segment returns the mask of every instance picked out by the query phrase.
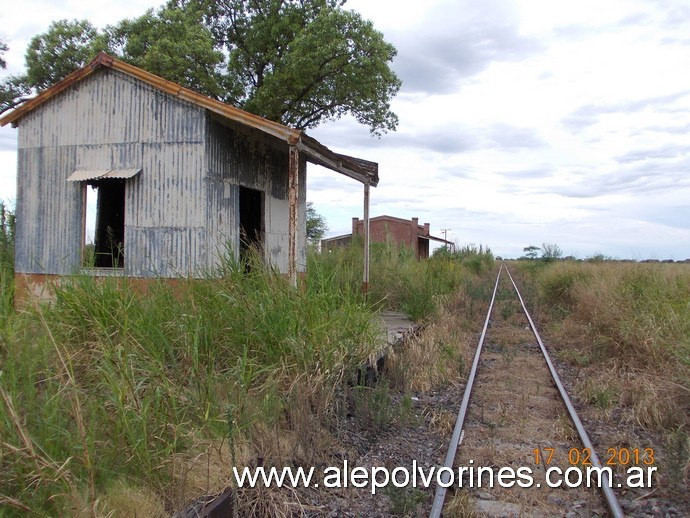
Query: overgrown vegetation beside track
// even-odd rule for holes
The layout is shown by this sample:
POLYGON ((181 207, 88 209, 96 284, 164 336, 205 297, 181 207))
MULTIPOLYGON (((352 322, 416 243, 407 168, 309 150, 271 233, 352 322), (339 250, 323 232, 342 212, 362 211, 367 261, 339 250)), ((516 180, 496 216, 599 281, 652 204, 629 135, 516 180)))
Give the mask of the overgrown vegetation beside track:
POLYGON ((581 372, 578 396, 609 417, 613 409, 624 409, 624 414, 616 413, 616 419, 629 419, 631 424, 663 435, 665 444, 654 445, 666 461, 661 471, 668 483, 686 484, 690 477, 690 266, 686 263, 631 263, 612 261, 586 262, 557 261, 548 264, 521 261, 513 264, 520 270, 525 289, 550 337, 551 346, 557 348, 559 356, 581 372))
MULTIPOLYGON (((369 301, 377 307, 405 312, 415 321, 422 321, 431 317, 438 308, 444 297, 468 286, 468 281, 494 268, 494 259, 490 249, 468 244, 454 253, 441 251, 428 260, 416 261, 412 249, 390 243, 371 243, 370 288, 369 301)), ((348 247, 310 256, 308 267, 310 286, 314 283, 325 283, 336 286, 339 291, 360 297, 363 277, 362 246, 361 240, 348 247)))
MULTIPOLYGON (((230 480, 232 466, 256 463, 315 465, 336 440, 339 423, 347 414, 365 421, 376 401, 357 396, 356 371, 380 345, 380 332, 373 313, 381 308, 406 310, 421 319, 429 319, 451 294, 473 287, 476 277, 459 256, 417 262, 409 251, 391 246, 374 247, 371 267, 372 291, 367 299, 361 292, 361 252, 355 249, 310 256, 307 284, 296 289, 257 262, 246 272, 245 266, 228 261, 218 276, 198 281, 156 282, 143 294, 125 279, 78 277, 56 289, 56 303, 15 311, 12 304, 11 238, 3 252, 0 324, 0 515, 22 515, 28 511, 50 515, 64 515, 165 516, 201 495, 220 491, 230 480)), ((239 503, 257 511, 256 495, 239 494, 239 503)), ((9 219, 3 219, 3 236, 10 237, 9 219)))
POLYGON ((670 398, 666 402, 658 401, 653 405, 657 410, 638 408, 637 419, 645 426, 677 426, 690 415, 690 406, 684 406, 689 412, 677 412, 684 405, 690 405, 688 394, 690 390, 690 266, 686 264, 639 264, 608 262, 594 264, 559 262, 534 270, 532 274, 538 289, 537 295, 542 315, 548 316, 553 328, 567 341, 568 349, 562 353, 581 366, 605 362, 616 368, 616 374, 636 373, 643 379, 653 375, 661 375, 666 382, 678 385, 677 390, 666 391, 669 387, 661 388, 661 392, 670 398))
MULTIPOLYGON (((417 261, 410 250, 389 244, 372 246, 370 294, 362 294, 362 258, 360 245, 308 257, 309 276, 297 290, 257 262, 249 270, 229 260, 216 275, 200 281, 158 282, 141 294, 125 280, 79 277, 58 289, 56 303, 17 311, 13 308, 13 215, 5 209, 0 236, 0 516, 23 515, 28 510, 47 515, 130 515, 165 516, 201 495, 219 491, 230 483, 232 465, 317 465, 337 447, 344 422, 369 432, 383 430, 410 415, 410 393, 422 393, 461 379, 471 359, 493 280, 494 261, 489 251, 469 246, 455 254, 439 253, 427 261, 417 261), (425 324, 421 334, 388 357, 384 380, 375 388, 357 386, 357 370, 381 344, 375 313, 382 309, 402 310, 425 324)), ((622 406, 634 425, 663 434, 665 443, 659 446, 662 476, 680 485, 690 474, 688 451, 690 372, 690 269, 689 265, 528 261, 510 264, 520 270, 523 292, 558 356, 583 373, 576 389, 579 398, 605 413, 622 406)), ((247 490, 236 495, 244 511, 271 513, 285 501, 247 490)), ((436 410, 429 416, 431 427, 446 431, 455 417, 436 410)))

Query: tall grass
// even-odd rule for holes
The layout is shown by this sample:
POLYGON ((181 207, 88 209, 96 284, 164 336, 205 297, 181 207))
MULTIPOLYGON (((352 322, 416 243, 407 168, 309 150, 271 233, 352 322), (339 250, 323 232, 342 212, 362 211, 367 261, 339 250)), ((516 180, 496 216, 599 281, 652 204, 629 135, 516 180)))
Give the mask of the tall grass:
POLYGON ((688 265, 605 263, 557 263, 542 271, 539 277, 540 294, 542 303, 567 310, 576 318, 589 324, 593 331, 599 338, 600 354, 642 367, 668 361, 676 361, 690 366, 690 269, 688 265))
MULTIPOLYGON (((409 248, 389 242, 372 244, 370 263, 370 291, 367 298, 377 309, 402 311, 424 325, 420 333, 406 341, 404 346, 391 351, 386 360, 386 375, 391 387, 402 392, 408 391, 425 392, 458 380, 465 374, 465 368, 471 361, 471 350, 477 329, 486 310, 493 285, 494 259, 489 249, 467 246, 454 253, 444 250, 427 260, 418 261, 409 248)), ((311 288, 320 289, 321 284, 336 285, 339 292, 362 298, 362 243, 355 241, 354 245, 310 257, 308 282, 311 288)))
POLYGON ((0 201, 0 329, 6 325, 7 319, 12 310, 14 294, 14 281, 13 277, 14 263, 14 245, 15 223, 15 215, 6 205, 3 201, 0 201))
POLYGON ((540 305, 542 316, 550 318, 567 346, 564 355, 576 359, 580 365, 595 363, 604 365, 621 380, 620 401, 632 406, 637 420, 645 426, 667 429, 689 425, 690 405, 688 395, 690 391, 690 264, 641 264, 603 261, 598 262, 556 262, 532 271, 525 278, 531 278, 536 288, 534 302, 540 305))
POLYGON ((0 462, 0 503, 6 513, 30 511, 48 515, 91 514, 106 504, 112 488, 147 488, 167 511, 179 508, 187 498, 222 488, 229 478, 232 462, 248 462, 253 458, 304 458, 311 451, 320 427, 326 426, 337 388, 375 348, 375 331, 369 307, 324 285, 320 290, 299 291, 265 268, 254 267, 247 274, 243 265, 226 263, 223 277, 169 284, 160 280, 143 293, 127 279, 77 277, 55 289, 56 301, 52 306, 37 306, 10 317, 11 333, 6 333, 0 347, 1 368, 0 433, 3 446, 0 462), (188 481, 191 459, 212 447, 225 452, 223 479, 184 491, 180 486, 188 481))
POLYGON ((462 263, 469 256, 457 255, 418 262, 409 250, 389 245, 373 246, 370 295, 361 294, 362 254, 357 247, 330 254, 310 254, 307 284, 295 288, 255 258, 249 267, 229 259, 205 280, 151 283, 145 288, 129 279, 75 276, 55 287, 55 301, 50 305, 35 305, 16 312, 12 306, 12 266, 13 220, 3 211, 0 256, 2 298, 0 312, 0 514, 11 516, 31 512, 41 515, 169 514, 196 496, 222 490, 230 481, 230 466, 262 462, 315 464, 343 409, 342 395, 359 367, 380 345, 381 333, 373 313, 380 308, 401 309, 420 319, 429 318, 441 301, 462 286, 476 286, 476 270, 490 268, 492 257, 480 257, 479 267, 462 263))
MULTIPOLYGON (((464 247, 455 253, 440 253, 426 260, 417 261, 411 248, 391 242, 383 243, 372 243, 370 253, 370 288, 368 299, 379 308, 402 311, 415 320, 422 321, 429 319, 439 306, 441 300, 474 280, 476 276, 493 268, 494 260, 490 250, 471 246, 464 247)), ((320 286, 327 284, 336 286, 339 291, 355 297, 360 296, 363 276, 363 246, 361 240, 355 240, 351 246, 311 255, 308 266, 310 285, 320 286)))

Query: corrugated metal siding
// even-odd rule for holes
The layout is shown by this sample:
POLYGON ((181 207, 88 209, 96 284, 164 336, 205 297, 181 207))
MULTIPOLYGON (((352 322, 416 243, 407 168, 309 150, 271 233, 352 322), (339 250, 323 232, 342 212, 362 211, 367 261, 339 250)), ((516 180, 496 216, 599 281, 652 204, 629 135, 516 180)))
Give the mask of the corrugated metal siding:
POLYGON ((126 230, 126 245, 135 251, 137 261, 131 261, 127 267, 127 275, 138 277, 196 277, 202 275, 205 270, 200 264, 199 256, 204 256, 206 232, 204 228, 170 227, 153 227, 147 228, 128 226, 126 230))
MULTIPOLYGON (((200 276, 215 266, 229 246, 237 254, 239 238, 239 185, 263 191, 265 195, 266 258, 283 272, 287 272, 287 195, 288 149, 286 144, 236 123, 218 121, 203 109, 172 97, 113 69, 94 74, 37 108, 22 119, 19 131, 16 267, 18 273, 70 274, 78 270, 80 258, 82 192, 80 183, 65 181, 76 169, 118 169, 141 168, 142 172, 126 182, 125 274, 140 277, 200 276)), ((306 192, 306 164, 304 160, 300 167, 298 270, 304 271, 306 260, 305 214, 306 192)))
POLYGON ((75 169, 111 169, 142 168, 142 173, 126 183, 125 252, 126 274, 140 276, 173 276, 197 273, 197 265, 206 266, 204 185, 206 115, 203 109, 173 98, 133 78, 111 70, 104 70, 93 75, 38 108, 22 119, 19 132, 16 269, 21 273, 73 273, 78 269, 81 234, 81 184, 65 182, 75 169))
POLYGON ((142 166, 142 172, 129 183, 127 203, 128 223, 137 227, 205 227, 204 217, 205 213, 203 181, 204 155, 204 145, 195 143, 157 144, 144 144, 142 166))
POLYGON ((302 160, 300 164, 299 179, 299 191, 298 195, 299 211, 299 215, 297 231, 298 232, 297 249, 298 256, 297 259, 297 272, 307 272, 307 247, 306 224, 307 183, 307 164, 306 160, 302 160))
POLYGON ((160 276, 169 277, 202 275, 207 267, 207 249, 205 235, 205 200, 206 192, 203 175, 205 165, 203 144, 198 143, 160 144, 145 144, 143 150, 142 173, 129 181, 125 203, 127 213, 125 241, 127 274, 142 277, 160 276))
POLYGON ((288 268, 288 199, 283 199, 269 198, 266 203, 267 220, 266 221, 266 249, 268 256, 268 260, 282 272, 287 274, 288 268))
POLYGON ((21 126, 26 127, 30 119, 38 118, 40 122, 32 141, 27 139, 27 146, 34 147, 40 145, 51 147, 74 145, 167 142, 203 142, 206 118, 198 116, 206 111, 201 108, 172 97, 136 79, 113 70, 104 69, 94 74, 37 108, 21 121, 21 126))
POLYGON ((239 195, 237 173, 232 155, 232 143, 235 137, 235 132, 210 117, 207 122, 208 126, 208 139, 206 149, 208 170, 206 179, 207 205, 206 220, 207 218, 209 261, 207 267, 211 269, 222 261, 229 252, 236 258, 239 250, 238 232, 239 224, 238 216, 239 206, 239 195))
MULTIPOLYGON (((216 263, 229 248, 237 255, 239 247, 239 185, 265 192, 264 210, 266 259, 282 272, 287 272, 288 232, 288 203, 287 199, 288 147, 261 134, 233 123, 223 123, 211 117, 209 123, 207 152, 208 162, 208 208, 207 217, 209 233, 209 256, 216 263)), ((300 197, 301 229, 306 229, 305 219, 306 193, 306 161, 302 164, 300 197)), ((300 271, 306 270, 306 236, 298 242, 300 271)))
MULTIPOLYGON (((267 220, 266 225, 267 231, 266 246, 269 260, 284 273, 288 273, 288 214, 289 206, 286 191, 284 198, 267 197, 267 220)), ((299 190, 298 195, 299 212, 297 224, 297 272, 306 272, 307 241, 306 234, 306 162, 303 158, 300 162, 298 185, 299 190)), ((287 182, 287 170, 284 174, 282 170, 274 170, 271 177, 274 185, 280 183, 287 182)))
POLYGON ((16 206, 17 222, 15 249, 15 270, 20 273, 51 273, 66 274, 73 273, 78 268, 80 259, 80 242, 81 216, 79 200, 81 196, 80 186, 67 183, 60 172, 73 169, 76 161, 74 146, 62 148, 20 149, 18 153, 18 170, 25 173, 18 180, 22 187, 18 189, 16 206))
POLYGON ((239 250, 238 232, 239 224, 237 213, 239 194, 238 186, 228 181, 207 179, 206 183, 207 209, 207 232, 208 262, 206 266, 211 270, 223 261, 228 254, 237 257, 239 250))

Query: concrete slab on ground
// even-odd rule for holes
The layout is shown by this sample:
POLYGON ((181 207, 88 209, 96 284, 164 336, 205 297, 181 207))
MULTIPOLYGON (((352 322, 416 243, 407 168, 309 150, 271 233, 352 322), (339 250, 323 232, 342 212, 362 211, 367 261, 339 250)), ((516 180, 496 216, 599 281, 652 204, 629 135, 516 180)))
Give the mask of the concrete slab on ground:
POLYGON ((380 314, 386 333, 386 340, 389 345, 393 345, 403 338, 404 335, 413 331, 416 325, 414 321, 410 319, 410 317, 404 313, 391 311, 383 311, 380 314))

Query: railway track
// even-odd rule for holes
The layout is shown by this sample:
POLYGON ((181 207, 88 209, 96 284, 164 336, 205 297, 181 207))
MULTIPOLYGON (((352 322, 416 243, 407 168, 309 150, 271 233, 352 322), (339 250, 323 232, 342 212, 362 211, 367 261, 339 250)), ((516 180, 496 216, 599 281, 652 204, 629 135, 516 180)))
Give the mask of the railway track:
POLYGON ((595 450, 545 347, 508 268, 503 263, 498 272, 491 300, 472 365, 444 465, 443 475, 437 487, 430 516, 461 514, 469 507, 467 487, 473 489, 472 496, 480 495, 473 508, 493 516, 624 516, 613 489, 615 475, 603 466, 595 450))

